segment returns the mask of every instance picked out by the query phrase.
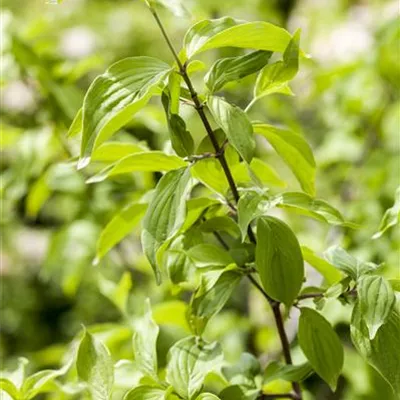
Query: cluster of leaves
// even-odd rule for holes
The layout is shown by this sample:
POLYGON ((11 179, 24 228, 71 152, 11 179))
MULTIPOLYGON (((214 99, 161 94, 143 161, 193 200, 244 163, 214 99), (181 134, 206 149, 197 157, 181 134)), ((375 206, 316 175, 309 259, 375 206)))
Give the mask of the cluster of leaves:
MULTIPOLYGON (((400 316, 394 292, 400 288, 397 280, 389 281, 379 275, 379 265, 358 260, 340 248, 329 249, 323 258, 310 248, 301 245, 290 227, 276 216, 279 209, 293 211, 334 226, 353 227, 331 204, 315 197, 315 164, 313 152, 303 136, 291 129, 249 119, 249 109, 259 100, 274 93, 291 94, 289 82, 297 73, 300 58, 305 56, 299 48, 299 32, 293 35, 274 25, 263 22, 246 22, 228 18, 201 21, 189 29, 184 39, 184 45, 173 65, 151 57, 131 57, 115 63, 92 83, 69 131, 69 138, 81 135, 78 168, 90 170, 87 183, 96 183, 133 173, 164 173, 153 190, 144 190, 114 216, 103 230, 97 243, 96 263, 101 263, 109 251, 142 223, 141 238, 143 249, 158 282, 169 279, 179 288, 192 291, 189 306, 184 308, 188 335, 170 346, 166 368, 159 368, 157 345, 159 328, 148 305, 142 318, 131 319, 126 304, 131 282, 125 275, 118 285, 103 281, 101 290, 112 300, 126 320, 127 336, 132 336, 133 361, 120 360, 115 364, 105 343, 89 329, 72 346, 70 358, 60 370, 42 371, 25 378, 23 371, 24 360, 16 372, 1 378, 1 389, 16 399, 31 399, 41 392, 59 392, 67 396, 86 395, 94 399, 109 399, 116 388, 124 388, 124 399, 255 399, 268 391, 268 383, 278 379, 299 383, 315 372, 334 390, 343 367, 344 353, 342 342, 324 315, 325 300, 334 298, 352 306, 351 339, 359 352, 387 381, 396 393, 400 392, 399 382, 400 360, 395 350, 399 347, 400 316), (280 303, 288 313, 293 305, 301 310, 298 332, 298 342, 306 358, 303 364, 288 365, 272 362, 265 369, 253 355, 244 352, 236 365, 229 365, 218 342, 208 343, 203 336, 209 320, 219 313, 245 276, 255 280, 270 304, 280 314, 280 303), (161 96, 168 125, 170 145, 165 151, 149 150, 144 144, 115 142, 107 140, 131 121, 133 115, 144 109, 152 98, 161 96), (272 167, 257 156, 256 140, 266 140, 292 172, 303 191, 272 194, 268 187, 282 188, 287 184, 272 167), (204 75, 205 92, 198 95, 191 84, 191 78, 206 66, 192 57, 202 52, 223 47, 235 47, 254 51, 236 56, 217 60, 204 75), (258 73, 253 99, 245 110, 217 94, 229 83, 258 73), (194 108, 204 123, 208 135, 197 142, 186 124, 182 110, 185 105, 194 108), (304 260, 324 276, 324 285, 317 288, 302 288, 305 277, 304 260), (128 387, 122 386, 117 376, 122 369, 132 372, 128 387), (218 386, 208 384, 209 375, 217 376, 218 386), (67 381, 80 383, 61 384, 58 378, 68 374, 67 381), (302 306, 307 298, 314 298, 315 305, 302 306), (282 60, 271 59, 272 53, 282 53, 282 60)), ((59 249, 66 246, 65 237, 72 238, 67 247, 76 253, 74 263, 80 271, 87 265, 94 243, 86 239, 98 228, 87 221, 77 221, 52 241, 54 259, 49 258, 49 264, 58 263, 59 249)), ((63 190, 54 185, 68 177, 78 177, 70 165, 60 164, 50 168, 36 183, 28 202, 31 215, 35 215, 52 190, 63 190)), ((379 235, 396 223, 398 212, 397 202, 384 217, 379 235)), ((148 2, 153 12, 154 3, 170 6, 180 15, 184 12, 179 2, 148 2)), ((65 288, 72 292, 76 289, 76 281, 66 278, 65 288)))

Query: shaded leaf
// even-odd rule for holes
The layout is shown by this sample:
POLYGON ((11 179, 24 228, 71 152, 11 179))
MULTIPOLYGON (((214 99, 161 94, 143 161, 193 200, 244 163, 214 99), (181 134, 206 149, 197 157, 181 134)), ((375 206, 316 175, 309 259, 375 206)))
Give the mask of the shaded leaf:
POLYGON ((204 78, 206 86, 213 93, 218 91, 224 87, 228 82, 237 81, 249 75, 256 73, 267 64, 273 52, 265 51, 256 51, 245 55, 236 57, 224 58, 216 61, 204 78))
POLYGON ((187 255, 192 259, 196 266, 200 268, 204 267, 217 266, 226 266, 234 262, 229 253, 229 252, 215 245, 206 243, 202 243, 195 246, 191 248, 187 251, 187 255))
POLYGON ((358 290, 357 290, 362 317, 367 326, 369 333, 369 338, 373 340, 381 326, 386 322, 395 304, 395 295, 390 285, 383 277, 377 276, 362 276, 358 282, 358 290))
POLYGON ((169 172, 162 177, 157 186, 153 197, 150 203, 143 221, 142 242, 144 252, 151 264, 156 276, 157 281, 160 282, 160 273, 158 268, 157 253, 161 246, 175 235, 183 225, 186 214, 186 197, 190 189, 190 171, 186 168, 181 168, 169 172))
POLYGON ((369 340, 369 332, 367 326, 364 321, 360 307, 358 303, 354 306, 350 328, 352 341, 358 351, 366 361, 376 369, 391 386, 396 396, 400 391, 400 352, 396 350, 400 349, 400 315, 397 304, 393 310, 392 310, 385 324, 381 326, 373 340, 369 340))
POLYGON ((343 366, 344 358, 344 354, 343 347, 338 336, 328 321, 321 315, 317 312, 309 308, 301 308, 301 313, 299 323, 298 339, 300 346, 311 365, 315 371, 322 379, 328 383, 332 390, 336 389, 337 382, 343 366))
POLYGON ((256 266, 260 276, 262 284, 267 294, 273 299, 281 302, 290 307, 297 296, 303 283, 304 273, 304 265, 301 250, 296 237, 288 225, 276 218, 272 217, 259 217, 257 225, 256 266))

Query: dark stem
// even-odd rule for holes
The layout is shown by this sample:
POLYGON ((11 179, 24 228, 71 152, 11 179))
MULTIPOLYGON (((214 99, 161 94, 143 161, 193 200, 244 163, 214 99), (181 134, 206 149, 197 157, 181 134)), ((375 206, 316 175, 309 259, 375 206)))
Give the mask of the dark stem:
MULTIPOLYGON (((196 110, 203 124, 218 157, 217 157, 223 170, 236 203, 239 201, 240 196, 235 182, 223 152, 219 144, 204 110, 204 104, 199 99, 196 91, 187 72, 186 65, 182 63, 169 38, 155 9, 150 6, 150 11, 154 17, 171 52, 179 69, 179 71, 189 91, 196 110)), ((257 289, 261 291, 272 308, 280 339, 285 360, 287 364, 292 364, 290 352, 290 346, 284 328, 283 318, 280 311, 279 303, 269 297, 262 288, 252 276, 247 275, 251 282, 257 289)), ((293 382, 292 385, 295 394, 289 397, 300 400, 302 399, 300 387, 297 382, 293 382)), ((248 228, 248 235, 251 242, 256 243, 256 238, 250 226, 248 228)), ((217 240, 224 241, 218 233, 217 240)), ((227 247, 225 243, 224 247, 227 247)))

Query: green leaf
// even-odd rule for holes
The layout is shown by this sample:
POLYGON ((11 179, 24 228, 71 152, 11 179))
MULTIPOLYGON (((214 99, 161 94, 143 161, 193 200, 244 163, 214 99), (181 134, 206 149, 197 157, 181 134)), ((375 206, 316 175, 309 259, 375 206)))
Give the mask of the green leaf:
POLYGON ((322 379, 328 383, 332 390, 336 389, 337 382, 343 366, 344 358, 344 350, 339 338, 328 321, 324 317, 314 310, 309 308, 301 308, 301 313, 299 323, 298 339, 300 346, 311 365, 315 371, 322 379))
POLYGON ((392 310, 385 324, 381 326, 373 340, 369 340, 369 332, 367 326, 364 321, 362 313, 360 309, 360 304, 357 302, 353 310, 352 318, 350 328, 352 341, 358 351, 366 361, 376 369, 391 386, 396 396, 400 391, 400 354, 398 350, 400 347, 400 315, 397 304, 393 310, 392 310))
POLYGON ((182 0, 145 0, 152 6, 156 4, 164 7, 170 11, 173 14, 178 17, 186 17, 186 18, 190 17, 190 14, 184 5, 182 0))
POLYGON ((150 203, 143 221, 142 244, 144 252, 151 264, 156 276, 157 282, 160 282, 161 278, 157 260, 157 251, 176 234, 182 226, 184 222, 186 214, 186 197, 190 190, 190 173, 188 168, 181 168, 169 172, 162 177, 157 186, 153 197, 150 203))
POLYGON ((157 380, 157 373, 158 367, 156 345, 159 332, 159 328, 153 319, 149 300, 147 300, 145 313, 142 317, 135 320, 133 324, 133 328, 134 332, 133 337, 133 346, 135 358, 138 368, 144 374, 152 377, 157 380))
POLYGON ((377 276, 362 276, 358 282, 358 289, 357 291, 360 304, 360 309, 362 317, 366 324, 369 332, 369 339, 374 339, 379 329, 387 320, 395 304, 395 295, 390 285, 383 277, 377 276))
POLYGON ((222 355, 220 346, 216 343, 207 343, 197 337, 192 336, 182 339, 174 344, 169 351, 167 368, 166 373, 166 379, 174 388, 178 395, 186 399, 191 400, 197 396, 202 387, 207 374, 218 369, 222 360, 222 355))
POLYGON ((230 297, 233 291, 240 281, 242 275, 238 270, 229 268, 219 273, 215 274, 214 271, 202 274, 201 282, 199 287, 193 296, 190 305, 189 321, 196 335, 201 335, 210 319, 221 310, 230 297))
POLYGON ((314 251, 309 248, 305 246, 301 246, 301 248, 304 260, 320 273, 326 280, 329 285, 332 285, 338 282, 342 279, 342 274, 331 264, 324 259, 318 256, 314 251))
POLYGON ((83 112, 81 107, 77 113, 74 118, 69 128, 67 135, 68 138, 74 137, 82 133, 82 128, 83 112))
POLYGON ((226 379, 232 384, 238 384, 244 387, 249 388, 254 388, 257 386, 255 380, 256 376, 261 373, 261 368, 260 363, 255 356, 249 353, 241 353, 240 358, 236 364, 222 367, 222 372, 226 379))
POLYGON ((158 92, 162 81, 170 70, 170 66, 162 61, 151 57, 130 57, 122 60, 112 65, 104 74, 97 77, 90 87, 85 97, 82 112, 82 135, 80 161, 77 168, 83 168, 89 163, 92 152, 102 143, 128 122, 137 111, 144 107, 152 95, 158 92))
POLYGON ((116 163, 103 169, 103 170, 86 181, 88 183, 97 183, 103 181, 108 178, 118 175, 140 171, 154 172, 174 170, 186 166, 187 164, 184 160, 174 155, 169 155, 159 151, 148 151, 133 154, 121 159, 116 163))
POLYGON ((194 150, 194 142, 192 137, 189 131, 187 131, 185 121, 177 114, 172 112, 170 102, 171 102, 169 92, 164 90, 162 97, 162 102, 166 113, 169 130, 171 141, 172 146, 178 156, 184 157, 192 155, 194 150))
POLYGON ((93 152, 92 157, 92 161, 107 162, 107 163, 116 162, 122 159, 135 153, 142 153, 148 151, 148 150, 144 144, 140 143, 113 142, 112 141, 103 143, 93 152))
POLYGON ((196 397, 196 400, 219 400, 221 399, 217 396, 213 394, 209 393, 203 393, 196 397))
POLYGON ((30 376, 25 380, 21 390, 22 392, 22 398, 27 400, 35 398, 40 393, 50 392, 54 390, 54 387, 50 385, 54 382, 55 378, 59 377, 65 374, 71 366, 72 360, 66 364, 58 370, 43 370, 36 373, 30 376))
POLYGON ((241 233, 242 237, 242 241, 244 241, 246 237, 248 227, 252 220, 264 214, 264 210, 261 206, 264 199, 264 196, 254 191, 249 191, 241 195, 238 204, 237 208, 238 216, 238 223, 241 233))
POLYGON ((378 232, 373 235, 373 239, 376 239, 382 236, 390 227, 394 226, 399 223, 400 217, 400 187, 396 190, 395 197, 395 201, 393 206, 386 211, 381 221, 378 232))
POLYGON ((152 386, 148 386, 144 385, 145 386, 140 386, 135 388, 131 390, 124 396, 123 400, 166 400, 167 393, 164 389, 152 386))
POLYGON ((78 376, 80 379, 88 384, 89 390, 93 398, 97 400, 108 400, 110 399, 114 378, 113 364, 112 359, 108 350, 103 343, 95 338, 85 329, 84 335, 80 343, 78 351, 76 364, 78 376))
POLYGON ((189 29, 184 38, 184 45, 188 59, 200 52, 214 48, 227 47, 234 47, 283 52, 286 48, 291 38, 290 34, 285 30, 272 24, 264 22, 248 22, 236 20, 228 17, 212 20, 204 20, 197 23, 189 29))
POLYGON ((259 75, 255 86, 254 95, 255 98, 259 98, 274 93, 280 93, 291 94, 291 92, 287 85, 288 81, 294 78, 298 70, 299 62, 299 48, 300 32, 297 31, 289 43, 283 55, 283 61, 279 61, 266 66, 259 75))
POLYGON ((195 246, 191 248, 187 251, 187 255, 192 259, 196 266, 196 267, 200 268, 214 266, 226 266, 234 262, 232 258, 229 254, 229 252, 215 245, 206 243, 202 243, 195 246))
POLYGON ((297 296, 303 283, 304 273, 304 265, 301 250, 298 241, 296 237, 288 225, 276 218, 272 217, 259 217, 257 226, 256 265, 264 288, 267 294, 275 300, 283 302, 286 306, 290 307, 297 296))
POLYGON ((210 91, 212 93, 216 92, 223 88, 226 84, 233 81, 237 81, 249 75, 256 73, 267 64, 273 52, 265 51, 256 51, 245 55, 237 57, 224 58, 216 61, 206 75, 204 79, 206 85, 210 91))
POLYGON ((138 203, 134 203, 127 206, 117 213, 106 226, 103 230, 97 242, 96 258, 94 262, 96 265, 105 255, 109 251, 124 238, 131 233, 134 228, 139 224, 147 208, 147 204, 138 203))
POLYGON ((280 207, 297 210, 306 215, 333 225, 348 226, 354 226, 346 222, 338 210, 323 200, 315 199, 307 194, 299 192, 285 192, 287 193, 282 193, 272 198, 271 202, 280 207))
POLYGON ((102 294, 106 297, 125 315, 127 311, 127 304, 131 288, 132 288, 132 281, 131 277, 130 272, 125 272, 122 276, 120 280, 117 284, 112 281, 107 279, 100 275, 99 282, 99 289, 102 294))
POLYGON ((231 218, 227 216, 215 216, 217 217, 210 218, 205 221, 201 224, 200 228, 202 232, 207 232, 211 233, 215 231, 220 232, 226 232, 232 236, 236 236, 240 235, 240 231, 238 226, 236 222, 231 218))
POLYGON ((400 279, 389 279, 388 281, 390 284, 393 290, 397 292, 400 292, 400 279))
POLYGON ((2 391, 6 392, 13 400, 21 400, 22 398, 18 389, 11 380, 1 377, 0 380, 0 393, 1 395, 2 391))
POLYGON ((311 148, 302 136, 292 131, 265 124, 256 123, 253 124, 254 132, 259 134, 265 137, 279 155, 293 172, 300 184, 303 190, 312 196, 315 196, 315 175, 316 167, 314 157, 311 148))
POLYGON ((293 382, 300 382, 310 376, 313 370, 309 362, 304 363, 299 365, 283 365, 277 362, 273 361, 267 367, 264 374, 265 377, 263 382, 264 384, 280 379, 293 382))
POLYGON ((333 265, 346 274, 350 276, 353 280, 357 280, 359 278, 364 275, 372 272, 379 268, 379 265, 369 262, 364 262, 359 260, 352 256, 348 253, 342 248, 337 246, 333 246, 327 250, 324 254, 325 258, 333 265))
POLYGON ((245 161, 250 163, 254 155, 255 147, 255 142, 253 134, 253 129, 251 124, 243 110, 236 106, 230 104, 221 98, 216 96, 209 96, 207 102, 208 107, 213 117, 217 124, 225 133, 231 145, 235 148, 245 161))

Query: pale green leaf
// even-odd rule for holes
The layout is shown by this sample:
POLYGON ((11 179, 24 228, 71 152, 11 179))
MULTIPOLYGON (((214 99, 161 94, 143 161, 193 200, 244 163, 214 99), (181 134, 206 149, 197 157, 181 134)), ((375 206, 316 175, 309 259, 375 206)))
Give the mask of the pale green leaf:
POLYGON ((196 400, 219 400, 221 399, 217 396, 213 394, 209 393, 203 393, 196 397, 196 400))
POLYGON ((275 380, 280 379, 293 382, 300 382, 310 376, 313 370, 309 362, 304 363, 299 365, 283 365, 277 362, 273 361, 267 367, 264 373, 264 384, 271 382, 275 380))
POLYGON ((135 153, 140 153, 148 151, 147 147, 141 143, 119 142, 107 142, 102 144, 92 153, 92 161, 107 162, 107 163, 116 162, 126 157, 135 153))
POLYGON ((191 248, 187 251, 187 254, 193 261, 198 268, 214 266, 226 266, 234 262, 228 252, 222 248, 212 244, 203 243, 195 246, 191 248))
POLYGON ((131 233, 134 228, 139 224, 147 208, 147 204, 134 203, 127 206, 117 213, 106 226, 103 230, 97 242, 97 247, 95 263, 99 262, 100 259, 117 244, 124 238, 131 233))
POLYGON ((336 390, 337 381, 342 370, 344 359, 344 352, 342 344, 338 336, 328 321, 323 316, 313 309, 307 308, 301 308, 301 313, 299 323, 298 339, 300 346, 311 365, 315 371, 322 379, 328 383, 332 390, 336 390))
POLYGON ((378 371, 391 386, 396 396, 400 393, 400 352, 397 350, 400 349, 400 315, 397 304, 393 310, 392 310, 385 324, 381 326, 373 340, 369 340, 369 331, 363 319, 359 304, 356 304, 353 310, 352 318, 350 328, 352 341, 358 351, 364 359, 378 371))
POLYGON ((133 345, 135 360, 140 371, 144 374, 157 379, 158 362, 157 357, 156 345, 159 332, 159 328, 153 319, 149 300, 147 300, 145 314, 140 318, 134 320, 133 325, 134 334, 133 335, 133 345))
POLYGON ((162 177, 157 186, 153 197, 150 203, 143 221, 142 244, 144 252, 151 264, 156 276, 157 281, 160 282, 160 274, 157 259, 157 253, 161 246, 171 239, 179 230, 182 226, 184 222, 186 214, 186 197, 190 190, 190 173, 188 168, 181 168, 169 172, 162 177))
POLYGON ((253 355, 249 353, 242 353, 238 361, 233 365, 225 366, 222 368, 222 372, 225 378, 232 384, 238 384, 247 389, 258 387, 254 379, 261 373, 261 368, 260 363, 257 358, 253 355))
POLYGON ((111 356, 105 345, 88 332, 85 330, 84 335, 80 343, 78 351, 76 364, 78 376, 81 380, 87 383, 90 392, 93 398, 97 400, 108 400, 110 399, 114 378, 113 364, 111 356))
POLYGON ((249 22, 236 20, 228 17, 212 20, 204 20, 197 23, 189 29, 184 38, 184 45, 188 58, 200 52, 214 48, 227 47, 234 47, 283 52, 286 48, 291 38, 290 34, 285 30, 275 25, 265 22, 249 22))
POLYGON ((106 297, 125 315, 127 311, 127 304, 131 288, 132 288, 132 281, 131 276, 129 272, 125 272, 118 283, 114 283, 114 282, 107 279, 100 275, 99 280, 99 289, 102 294, 106 297))
POLYGON ((390 284, 393 290, 397 292, 400 292, 400 279, 389 279, 388 281, 390 284))
POLYGON ((273 197, 271 201, 276 206, 289 209, 293 209, 303 214, 333 225, 348 226, 354 226, 350 223, 347 223, 339 211, 325 201, 314 198, 305 193, 297 192, 286 192, 273 197))
MULTIPOLYGON (((16 400, 22 400, 22 396, 17 388, 12 381, 6 378, 1 377, 0 380, 0 395, 4 395, 4 392, 11 396, 11 399, 16 400)), ((5 397, 6 396, 5 400, 9 399, 8 398, 6 394, 5 397)))
POLYGON ((218 126, 224 131, 230 143, 247 162, 250 163, 254 155, 255 147, 255 143, 252 126, 246 114, 238 107, 227 102, 221 98, 216 96, 209 96, 207 103, 209 109, 218 126))
POLYGON ((203 385, 205 377, 211 372, 218 369, 222 360, 222 356, 221 349, 217 343, 206 343, 200 338, 192 336, 183 339, 174 344, 169 351, 166 375, 166 379, 174 388, 178 395, 186 399, 191 400, 195 398, 199 393, 203 385))
POLYGON ((304 265, 301 250, 298 241, 296 237, 288 225, 276 218, 272 217, 259 217, 257 225, 256 265, 260 276, 262 284, 267 294, 275 300, 280 301, 289 307, 292 305, 299 292, 303 282, 304 274, 304 265))
POLYGON ((149 57, 130 57, 122 60, 112 65, 104 74, 97 77, 90 87, 85 97, 82 112, 82 135, 80 159, 78 167, 83 168, 89 163, 92 152, 119 129, 129 122, 133 115, 147 103, 151 96, 158 92, 162 81, 170 70, 170 66, 161 60, 149 57))
POLYGON ((145 152, 138 152, 121 159, 116 163, 105 168, 97 174, 87 180, 87 183, 97 183, 114 176, 129 173, 140 171, 154 172, 163 171, 168 171, 180 168, 186 166, 187 164, 184 160, 174 155, 169 155, 159 151, 149 151, 145 152))
POLYGON ((298 70, 299 58, 299 46, 300 32, 297 31, 289 43, 283 55, 283 61, 279 61, 272 64, 268 65, 262 70, 257 79, 254 92, 254 97, 259 98, 274 93, 283 93, 287 94, 287 84, 296 74, 298 70))
POLYGON ((145 386, 140 386, 135 388, 131 390, 124 396, 123 400, 165 400, 167 395, 166 391, 164 389, 152 386, 148 386, 144 385, 145 386))
POLYGON ((67 136, 68 137, 74 137, 82 133, 82 124, 83 116, 82 107, 77 113, 68 131, 67 136))
POLYGON ((183 17, 189 18, 190 17, 190 13, 189 12, 184 5, 184 1, 182 0, 145 0, 152 6, 157 5, 161 5, 167 9, 173 14, 178 17, 182 18, 183 17))
POLYGON ((321 257, 318 256, 314 251, 309 248, 305 246, 301 246, 301 248, 304 260, 320 273, 326 280, 328 284, 332 285, 338 282, 342 279, 342 274, 331 264, 321 257))
POLYGON ((356 280, 364 275, 372 272, 379 268, 379 265, 375 264, 371 262, 365 262, 357 259, 348 253, 342 248, 337 246, 333 246, 327 250, 324 254, 325 258, 334 266, 348 275, 354 280, 356 280))
POLYGON ((381 221, 378 232, 373 235, 373 239, 376 239, 380 237, 390 228, 398 223, 400 219, 400 187, 396 190, 395 197, 395 201, 393 206, 386 211, 381 221))
POLYGON ((378 331, 387 320, 395 304, 395 295, 390 285, 383 277, 377 276, 368 276, 368 275, 360 278, 358 282, 358 287, 357 291, 359 300, 362 317, 366 324, 369 332, 369 339, 374 339, 378 331))
POLYGON ((257 123, 253 124, 254 132, 265 137, 279 155, 293 172, 300 184, 303 190, 312 196, 315 196, 315 175, 316 167, 314 157, 311 148, 302 136, 289 130, 265 124, 257 123))
POLYGON ((215 62, 207 74, 204 79, 206 85, 212 93, 216 92, 223 88, 226 84, 233 81, 237 81, 249 75, 256 73, 267 64, 273 52, 263 51, 256 51, 242 56, 226 58, 221 59, 215 62))

